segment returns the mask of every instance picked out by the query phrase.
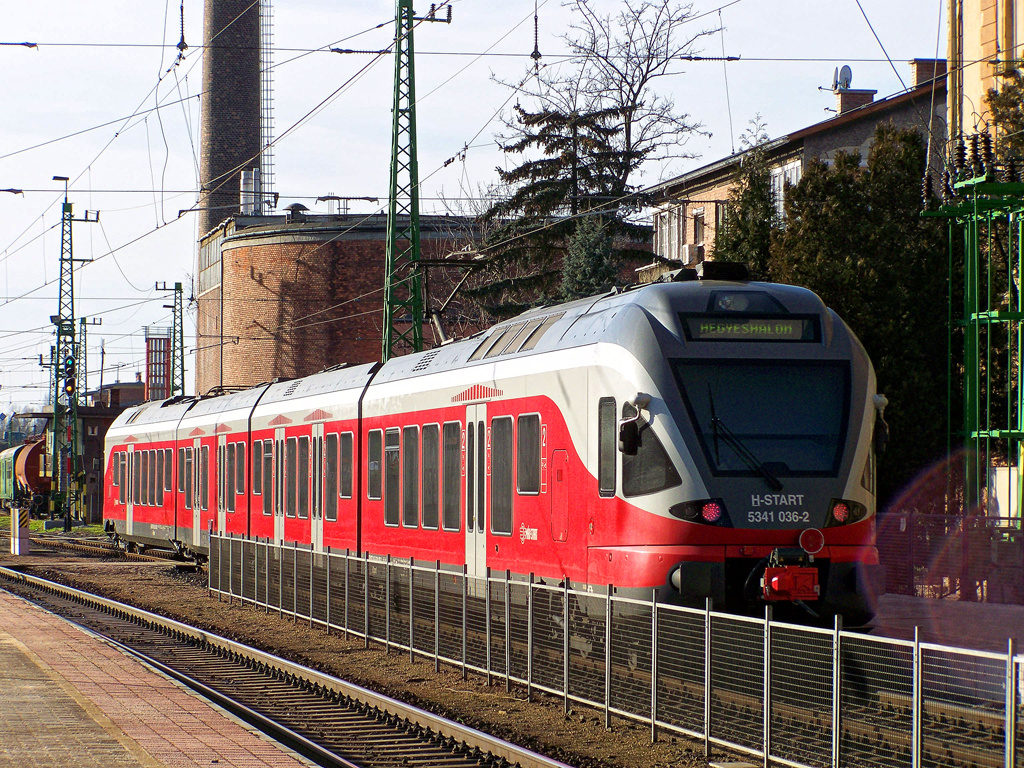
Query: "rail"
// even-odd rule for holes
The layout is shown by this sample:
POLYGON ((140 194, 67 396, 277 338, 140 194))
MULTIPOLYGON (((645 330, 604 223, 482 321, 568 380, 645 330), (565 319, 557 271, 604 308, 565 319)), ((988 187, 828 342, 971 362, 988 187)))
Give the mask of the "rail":
POLYGON ((876 638, 840 628, 821 629, 657 603, 578 591, 504 573, 475 578, 465 572, 381 556, 331 551, 315 552, 307 544, 279 546, 268 540, 212 535, 209 591, 301 620, 428 661, 452 665, 495 681, 561 697, 567 710, 574 702, 603 710, 606 726, 617 716, 648 724, 654 741, 662 731, 703 740, 707 754, 714 744, 769 762, 799 768, 871 766, 898 768, 960 764, 988 768, 1024 768, 1020 746, 1024 730, 1024 660, 1010 644, 1005 655, 918 642, 876 638))

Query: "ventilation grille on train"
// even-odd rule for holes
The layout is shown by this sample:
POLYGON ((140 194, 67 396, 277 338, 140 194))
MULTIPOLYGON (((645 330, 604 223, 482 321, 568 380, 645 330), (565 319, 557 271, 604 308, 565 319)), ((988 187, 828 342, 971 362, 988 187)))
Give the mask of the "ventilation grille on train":
POLYGON ((426 353, 414 367, 413 372, 421 371, 427 368, 440 351, 439 349, 437 350, 432 350, 426 353))
POLYGON ((292 382, 284 393, 283 397, 289 397, 294 393, 301 383, 301 379, 292 382))

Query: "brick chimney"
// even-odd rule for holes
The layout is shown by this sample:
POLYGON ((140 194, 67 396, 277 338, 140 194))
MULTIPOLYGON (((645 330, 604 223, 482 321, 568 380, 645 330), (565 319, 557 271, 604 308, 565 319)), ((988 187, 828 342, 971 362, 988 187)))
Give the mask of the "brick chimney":
POLYGON ((911 87, 914 88, 931 83, 933 79, 944 80, 947 70, 947 63, 945 59, 914 59, 909 62, 911 68, 911 87))
POLYGON ((843 89, 841 88, 834 91, 836 95, 836 105, 837 113, 841 115, 858 108, 872 103, 877 90, 853 89, 843 89))

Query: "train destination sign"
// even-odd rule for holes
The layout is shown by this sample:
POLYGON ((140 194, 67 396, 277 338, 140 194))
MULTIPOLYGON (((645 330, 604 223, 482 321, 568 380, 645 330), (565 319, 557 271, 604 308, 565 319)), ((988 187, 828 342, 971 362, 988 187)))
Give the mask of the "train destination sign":
POLYGON ((786 315, 763 316, 705 315, 684 315, 682 318, 687 338, 692 341, 744 341, 817 342, 819 338, 817 318, 786 315))

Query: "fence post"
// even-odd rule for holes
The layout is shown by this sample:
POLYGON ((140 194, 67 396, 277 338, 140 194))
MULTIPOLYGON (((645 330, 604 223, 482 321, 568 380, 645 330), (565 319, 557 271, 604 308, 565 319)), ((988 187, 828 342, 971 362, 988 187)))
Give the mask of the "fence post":
POLYGON ((298 542, 297 540, 293 542, 292 552, 293 550, 293 579, 292 612, 293 623, 297 623, 297 598, 298 594, 297 567, 297 560, 298 542))
POLYGON ((570 648, 569 643, 569 579, 567 575, 563 578, 563 690, 563 704, 564 712, 568 714, 569 708, 569 673, 570 661, 569 652, 570 648))
POLYGON ((510 569, 506 569, 504 590, 505 594, 504 613, 505 635, 505 668, 506 692, 510 693, 512 689, 511 676, 511 659, 510 605, 511 596, 510 573, 510 569))
POLYGON ((657 683, 658 667, 657 663, 658 655, 658 611, 657 588, 652 590, 652 613, 651 670, 651 742, 656 743, 658 739, 657 728, 657 683))
POLYGON ((765 608, 763 642, 763 732, 764 768, 770 768, 771 738, 771 636, 772 607, 769 603, 765 608))
POLYGON ((468 565, 464 563, 462 578, 462 607, 461 626, 462 630, 461 651, 462 671, 463 679, 467 680, 467 646, 466 641, 467 619, 467 587, 468 565))
POLYGON ((283 543, 279 546, 275 545, 277 552, 277 560, 278 564, 277 568, 278 584, 278 597, 279 617, 283 617, 283 556, 284 548, 283 543))
POLYGON ((244 604, 245 600, 245 580, 246 544, 246 540, 244 536, 240 535, 240 552, 241 558, 239 570, 240 572, 240 578, 239 591, 240 603, 244 604))
POLYGON ((311 540, 310 545, 309 591, 309 626, 311 629, 313 625, 314 603, 314 563, 315 559, 314 552, 314 545, 311 540))
POLYGON ((841 715, 840 711, 841 699, 841 642, 842 618, 840 614, 836 614, 834 625, 833 648, 833 657, 832 726, 832 768, 839 768, 839 761, 841 737, 841 715))
POLYGON ((434 667, 435 673, 439 673, 439 659, 440 651, 439 647, 440 639, 440 625, 441 621, 440 612, 440 560, 435 560, 434 595, 434 667))
POLYGON ((270 537, 267 537, 264 547, 264 572, 264 582, 265 614, 269 614, 269 610, 270 606, 269 602, 270 578, 270 537))
POLYGON ((329 545, 326 549, 326 572, 325 576, 326 586, 325 590, 326 594, 325 617, 327 633, 329 636, 331 632, 331 583, 332 579, 331 566, 332 557, 329 545))
POLYGON ((486 678, 487 686, 490 687, 492 683, 491 676, 491 596, 490 587, 491 569, 488 565, 485 570, 485 637, 486 647, 486 678))
POLYGON ((528 656, 527 661, 527 700, 532 702, 532 682, 533 660, 533 653, 534 595, 534 575, 531 571, 529 575, 528 590, 528 601, 527 652, 528 656))
POLYGON ((390 613, 391 599, 391 554, 386 555, 385 570, 385 653, 389 655, 390 649, 391 611, 390 613))
POLYGON ((344 590, 344 632, 346 641, 350 639, 350 623, 349 608, 350 596, 349 587, 350 583, 349 579, 350 573, 350 556, 351 552, 350 548, 346 547, 345 554, 345 567, 344 590))
POLYGON ((707 597, 705 605, 705 627, 704 690, 704 727, 705 757, 710 758, 711 750, 710 738, 711 722, 711 671, 712 649, 712 608, 713 602, 712 597, 707 597))
POLYGON ((922 693, 921 689, 922 671, 919 627, 915 626, 912 665, 912 717, 911 740, 911 768, 921 768, 921 715, 922 693))
POLYGON ((368 553, 364 549, 363 564, 364 562, 363 572, 364 594, 364 646, 367 650, 369 646, 370 628, 369 623, 369 558, 368 553))
POLYGON ((604 723, 606 730, 611 730, 610 710, 611 702, 611 670, 612 658, 611 654, 612 634, 612 613, 613 609, 612 598, 613 585, 608 583, 606 592, 605 650, 604 699, 604 723))
POLYGON ((416 620, 416 571, 413 570, 413 562, 415 558, 409 557, 409 659, 411 663, 416 661, 416 635, 413 631, 413 625, 416 620))
POLYGON ((1005 768, 1014 768, 1017 762, 1016 757, 1017 748, 1016 735, 1017 683, 1015 672, 1015 639, 1012 637, 1008 639, 1007 650, 1006 679, 1006 717, 1004 730, 1005 734, 1005 768))

